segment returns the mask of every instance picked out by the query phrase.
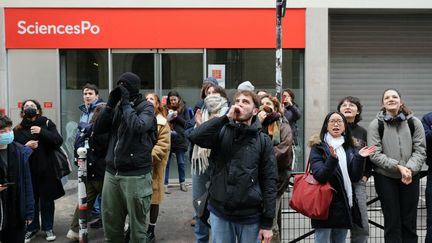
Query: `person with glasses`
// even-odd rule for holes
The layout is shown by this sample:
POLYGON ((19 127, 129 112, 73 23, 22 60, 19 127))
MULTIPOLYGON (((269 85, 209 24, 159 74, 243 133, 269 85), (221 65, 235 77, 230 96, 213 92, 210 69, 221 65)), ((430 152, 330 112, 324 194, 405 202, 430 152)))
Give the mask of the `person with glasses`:
POLYGON ((421 121, 412 114, 403 101, 400 92, 395 89, 388 89, 383 92, 382 99, 383 108, 378 113, 376 117, 370 124, 368 130, 368 144, 376 146, 377 150, 375 154, 371 156, 371 160, 374 165, 374 176, 375 188, 379 198, 384 218, 384 237, 386 243, 403 242, 405 243, 418 241, 417 228, 417 208, 419 197, 419 189, 420 177, 418 173, 421 169, 426 159, 426 150, 425 133, 421 121), (382 128, 380 133, 380 123, 382 128))
MULTIPOLYGON (((369 235, 369 230, 367 210, 367 199, 366 184, 368 179, 372 173, 372 166, 369 158, 367 158, 365 168, 361 180, 353 183, 355 195, 360 210, 362 223, 360 225, 354 224, 351 230, 351 243, 366 243, 369 235)), ((362 106, 359 99, 356 97, 348 96, 341 99, 336 109, 344 115, 348 122, 348 126, 350 130, 356 146, 359 149, 367 144, 367 130, 357 124, 361 120, 362 106)))
POLYGON ((363 170, 365 162, 365 158, 375 152, 375 148, 366 146, 362 148, 358 151, 354 145, 347 121, 343 114, 339 112, 330 112, 324 119, 323 125, 319 136, 315 135, 310 138, 309 145, 311 149, 309 158, 312 176, 319 182, 324 183, 329 182, 331 186, 335 189, 330 206, 329 215, 328 219, 324 220, 311 219, 312 226, 315 230, 315 243, 344 243, 346 240, 348 229, 352 228, 353 223, 361 224, 358 206, 354 197, 352 182, 360 180, 363 174, 363 170))

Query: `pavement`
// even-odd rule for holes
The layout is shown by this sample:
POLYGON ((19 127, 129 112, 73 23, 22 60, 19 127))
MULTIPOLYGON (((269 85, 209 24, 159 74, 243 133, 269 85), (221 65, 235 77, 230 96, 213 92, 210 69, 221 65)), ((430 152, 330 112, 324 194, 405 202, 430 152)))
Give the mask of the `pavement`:
MULTIPOLYGON (((189 226, 193 215, 192 200, 192 189, 190 184, 188 187, 188 192, 180 191, 178 183, 177 185, 170 185, 169 190, 172 194, 165 194, 165 198, 161 205, 157 224, 155 230, 156 242, 161 243, 189 243, 194 242, 194 238, 193 227, 189 226)), ((55 201, 55 209, 54 232, 57 237, 56 242, 67 243, 72 242, 65 237, 69 228, 71 218, 72 219, 75 206, 77 202, 77 192, 76 181, 70 181, 65 185, 66 195, 55 201)), ((104 242, 104 238, 103 229, 93 229, 89 228, 89 242, 96 243, 100 243, 104 242)), ((39 232, 35 238, 30 243, 39 243, 46 242, 44 233, 39 232)))

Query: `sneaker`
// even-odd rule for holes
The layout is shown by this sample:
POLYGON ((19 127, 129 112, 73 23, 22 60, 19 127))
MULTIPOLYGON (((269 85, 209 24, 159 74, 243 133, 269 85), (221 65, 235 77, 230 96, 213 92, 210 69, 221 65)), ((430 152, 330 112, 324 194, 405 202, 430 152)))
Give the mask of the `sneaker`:
POLYGON ((46 236, 46 240, 49 241, 53 241, 57 238, 56 237, 53 232, 53 230, 47 230, 49 231, 45 231, 46 236))
POLYGON ((154 243, 155 241, 155 236, 154 232, 147 232, 147 243, 154 243))
POLYGON ((67 232, 66 238, 67 238, 73 241, 78 241, 79 239, 79 234, 71 229, 67 232))
POLYGON ((190 226, 191 225, 193 227, 194 227, 196 223, 196 219, 194 216, 191 220, 190 226))
POLYGON ((90 228, 94 229, 98 229, 103 227, 102 219, 98 219, 98 220, 90 224, 90 228))
POLYGON ((187 192, 188 190, 187 186, 183 183, 181 183, 180 186, 180 190, 184 192, 187 192))
POLYGON ((165 194, 170 194, 172 193, 168 190, 168 186, 166 184, 165 189, 165 194))
POLYGON ((25 235, 25 243, 28 243, 36 236, 37 232, 38 231, 27 231, 25 235))

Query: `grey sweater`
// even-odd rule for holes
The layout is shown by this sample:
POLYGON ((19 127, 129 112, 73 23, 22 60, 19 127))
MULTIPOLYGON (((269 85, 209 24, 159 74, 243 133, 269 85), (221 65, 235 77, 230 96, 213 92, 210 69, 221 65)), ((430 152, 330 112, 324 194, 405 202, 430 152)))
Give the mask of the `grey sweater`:
POLYGON ((410 169, 414 175, 420 171, 426 159, 426 146, 424 129, 420 120, 411 114, 406 117, 408 119, 401 122, 384 122, 384 129, 382 141, 378 130, 378 119, 383 121, 384 115, 381 110, 370 124, 368 128, 367 144, 371 146, 376 145, 376 153, 370 157, 371 161, 375 165, 374 170, 378 173, 393 178, 401 178, 401 175, 397 167, 397 165, 405 166, 410 169), (415 130, 412 137, 407 120, 413 116, 415 130))

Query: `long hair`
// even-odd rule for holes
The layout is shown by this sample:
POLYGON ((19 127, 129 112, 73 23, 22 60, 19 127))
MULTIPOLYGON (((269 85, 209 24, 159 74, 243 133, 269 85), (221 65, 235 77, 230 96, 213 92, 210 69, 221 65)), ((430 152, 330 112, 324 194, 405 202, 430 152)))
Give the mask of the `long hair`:
MULTIPOLYGON (((407 107, 405 103, 402 99, 402 97, 400 91, 394 88, 389 88, 383 91, 385 92, 382 93, 382 97, 381 100, 383 105, 384 96, 386 92, 391 90, 396 92, 398 95, 401 101, 401 104, 400 109, 398 113, 404 112, 404 115, 408 115, 412 113, 412 111, 407 107)), ((386 112, 386 110, 384 106, 381 109, 381 111, 386 112)))
POLYGON ((345 101, 347 101, 356 105, 358 112, 355 117, 354 120, 354 124, 356 124, 360 121, 362 120, 361 114, 362 112, 362 107, 363 107, 360 102, 360 99, 356 97, 351 96, 347 96, 343 98, 342 98, 339 103, 337 107, 337 111, 341 112, 340 111, 340 109, 342 105, 345 101))
POLYGON ((179 101, 178 109, 177 110, 179 114, 183 113, 185 108, 185 103, 178 92, 173 90, 174 91, 170 91, 167 96, 167 103, 166 105, 168 109, 172 109, 172 107, 170 101, 170 97, 173 96, 178 97, 179 101))
POLYGON ((343 145, 344 148, 353 147, 354 147, 350 129, 348 127, 348 123, 344 115, 341 113, 337 111, 333 111, 333 112, 328 113, 324 120, 320 134, 320 137, 321 141, 324 141, 324 137, 325 135, 328 131, 328 125, 330 117, 334 114, 337 114, 341 116, 344 124, 344 129, 345 127, 344 133, 341 135, 344 137, 345 141, 343 145))
POLYGON ((22 103, 20 115, 21 118, 24 118, 24 108, 26 103, 30 101, 34 103, 36 106, 36 108, 39 112, 40 113, 36 115, 36 119, 37 118, 41 117, 43 113, 42 108, 39 102, 33 99, 28 99, 26 100, 22 103))
POLYGON ((92 117, 90 120, 90 123, 93 124, 96 122, 100 115, 102 111, 106 106, 106 104, 104 103, 102 104, 97 105, 95 109, 94 110, 92 117))
POLYGON ((154 108, 155 112, 156 117, 159 114, 163 116, 164 117, 166 117, 166 111, 163 107, 161 101, 159 97, 156 93, 148 93, 147 95, 146 93, 146 97, 148 95, 152 95, 156 102, 156 104, 154 108))
POLYGON ((260 101, 261 101, 265 98, 268 98, 273 104, 275 108, 274 112, 276 112, 282 115, 283 115, 283 108, 282 110, 281 105, 277 97, 270 95, 266 94, 268 95, 264 95, 260 97, 260 101))

